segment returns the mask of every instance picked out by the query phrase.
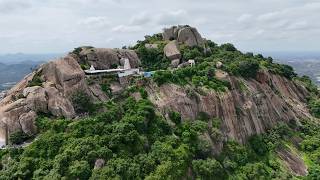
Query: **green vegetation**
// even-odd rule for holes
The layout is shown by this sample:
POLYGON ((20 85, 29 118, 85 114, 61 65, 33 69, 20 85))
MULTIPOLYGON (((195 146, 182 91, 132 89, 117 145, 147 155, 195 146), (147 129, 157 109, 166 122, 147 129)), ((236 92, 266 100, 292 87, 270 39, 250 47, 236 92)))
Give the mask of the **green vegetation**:
POLYGON ((225 91, 228 87, 229 89, 230 85, 228 81, 218 80, 215 76, 215 69, 213 63, 204 62, 194 67, 190 67, 182 68, 172 71, 166 70, 168 71, 158 71, 154 74, 153 78, 156 83, 160 86, 163 84, 168 83, 172 83, 184 86, 188 84, 197 87, 204 87, 218 91, 225 91))
POLYGON ((319 118, 320 118, 320 92, 318 91, 318 87, 314 84, 313 84, 311 79, 310 78, 306 76, 301 76, 303 77, 297 77, 294 79, 297 83, 301 83, 309 92, 310 93, 308 99, 308 106, 311 114, 316 117, 319 118))
POLYGON ((30 138, 32 138, 29 135, 21 131, 16 131, 18 132, 15 132, 11 134, 10 133, 9 142, 12 144, 21 144, 30 138))
POLYGON ((88 113, 92 114, 96 109, 94 104, 91 99, 85 92, 81 91, 78 91, 74 93, 71 98, 73 105, 73 106, 75 110, 78 114, 87 113, 88 113))
POLYGON ((148 71, 151 71, 161 69, 166 69, 168 68, 170 64, 170 60, 164 55, 163 50, 163 49, 166 44, 166 42, 161 40, 163 39, 161 34, 156 34, 152 36, 145 36, 145 40, 143 41, 138 41, 137 45, 136 45, 131 49, 134 49, 137 53, 140 59, 142 68, 143 68, 148 71), (146 48, 145 45, 147 44, 155 44, 159 47, 155 48, 146 48))
POLYGON ((36 72, 31 81, 29 81, 27 86, 29 87, 38 86, 42 86, 43 81, 41 77, 41 75, 42 71, 37 71, 39 72, 36 72))
MULTIPOLYGON (((40 134, 37 139, 28 147, 21 149, 13 149, 1 150, 2 163, 1 161, 0 179, 104 179, 179 179, 186 177, 190 168, 197 179, 289 179, 293 178, 284 167, 282 162, 276 154, 277 150, 284 148, 288 145, 293 146, 290 140, 294 137, 302 138, 301 148, 312 161, 312 165, 309 177, 317 176, 320 165, 319 150, 320 125, 305 120, 299 130, 294 125, 290 127, 284 124, 279 125, 265 134, 251 137, 248 144, 242 145, 232 141, 223 142, 219 137, 221 136, 220 127, 221 120, 217 118, 212 119, 205 113, 199 113, 198 120, 192 121, 186 120, 182 121, 179 113, 171 111, 168 116, 176 125, 170 126, 161 116, 157 115, 155 108, 152 103, 145 99, 137 101, 130 97, 117 103, 111 101, 104 104, 106 112, 95 115, 75 121, 62 119, 54 121, 44 117, 37 118, 37 124, 40 134), (203 137, 207 132, 215 142, 225 143, 221 155, 212 154, 210 140, 203 137), (103 168, 94 168, 96 159, 103 159, 107 162, 103 168)), ((145 94, 144 89, 137 89, 139 93, 145 94)), ((17 143, 21 136, 17 135, 17 143)))

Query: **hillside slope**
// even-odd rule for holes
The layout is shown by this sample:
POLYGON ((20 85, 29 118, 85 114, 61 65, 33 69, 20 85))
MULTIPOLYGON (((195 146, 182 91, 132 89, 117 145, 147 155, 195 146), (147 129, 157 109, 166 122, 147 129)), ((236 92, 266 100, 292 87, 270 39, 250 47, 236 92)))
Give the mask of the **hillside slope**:
POLYGON ((308 175, 308 166, 318 167, 316 161, 306 165, 300 150, 308 151, 308 147, 301 146, 309 137, 318 136, 313 128, 318 128, 318 118, 320 113, 319 92, 307 77, 298 77, 290 66, 273 63, 272 58, 266 58, 261 55, 243 54, 230 44, 218 45, 211 41, 203 39, 196 29, 189 26, 176 26, 164 30, 162 34, 148 36, 129 49, 114 49, 87 47, 79 47, 65 57, 45 64, 27 76, 7 93, 6 97, 0 101, 0 138, 12 144, 18 144, 34 137, 39 136, 31 145, 18 152, 7 150, 2 152, 1 178, 47 178, 51 179, 64 177, 68 179, 81 178, 103 179, 107 178, 139 179, 143 178, 152 179, 180 179, 187 176, 195 178, 210 179, 214 177, 219 179, 234 178, 254 179, 259 178, 289 178, 308 175), (139 68, 152 76, 144 77, 145 73, 121 77, 116 74, 107 74, 89 75, 84 72, 92 66, 97 70, 116 69, 122 72, 128 62, 132 69, 139 68), (262 171, 254 173, 258 168, 262 171))

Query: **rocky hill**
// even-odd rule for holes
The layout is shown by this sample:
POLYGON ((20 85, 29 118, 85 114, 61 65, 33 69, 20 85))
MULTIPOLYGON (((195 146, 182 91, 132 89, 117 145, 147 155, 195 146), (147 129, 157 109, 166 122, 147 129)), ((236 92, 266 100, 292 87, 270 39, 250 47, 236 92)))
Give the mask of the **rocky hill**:
MULTIPOLYGON (((238 165, 240 169, 223 163, 236 161, 233 156, 236 147, 227 143, 234 141, 245 146, 257 134, 272 134, 272 130, 282 125, 288 126, 290 133, 304 128, 306 118, 311 122, 318 122, 319 108, 318 91, 307 77, 298 77, 289 66, 273 63, 271 58, 266 58, 261 55, 243 54, 230 44, 218 45, 201 37, 197 29, 189 26, 175 26, 164 30, 162 34, 147 36, 144 41, 138 41, 137 45, 128 49, 114 49, 87 47, 79 47, 65 57, 44 64, 8 91, 5 98, 0 101, 0 137, 10 143, 15 143, 17 139, 23 141, 40 133, 55 132, 64 134, 81 131, 73 128, 73 124, 56 126, 66 130, 48 130, 48 124, 61 121, 53 119, 65 118, 65 121, 85 122, 87 118, 97 118, 86 122, 97 123, 98 119, 103 119, 107 130, 115 119, 128 118, 128 130, 135 127, 140 134, 138 139, 145 143, 140 147, 151 153, 164 139, 153 140, 163 136, 164 131, 186 144, 172 145, 184 149, 176 149, 178 154, 188 153, 180 165, 164 166, 169 161, 155 160, 154 165, 146 165, 151 171, 140 173, 139 177, 154 178, 164 172, 169 179, 181 178, 186 176, 208 178, 217 173, 223 179, 240 170, 246 163, 238 165), (114 73, 89 75, 84 72, 92 66, 97 70, 124 69, 126 59, 132 69, 139 68, 142 73, 121 77, 114 73), (199 169, 206 157, 216 157, 222 155, 224 156, 208 162, 207 166, 217 166, 207 175, 199 169), (200 119, 202 125, 210 130, 200 131, 196 129, 181 133, 189 123, 197 123, 200 119), (206 142, 199 147, 188 146, 192 142, 206 142), (178 172, 171 174, 167 171, 177 166, 178 172), (169 132, 158 125, 164 122, 169 132), (153 77, 144 77, 145 72, 149 72, 153 77), (141 116, 139 107, 145 108, 141 116), (213 172, 217 167, 222 172, 213 172), (192 136, 193 131, 198 132, 196 136, 192 136), (119 113, 118 117, 110 112, 119 113), (152 118, 157 124, 152 125, 152 118), (139 118, 144 119, 139 124, 139 118), (53 118, 52 122, 46 121, 53 118), (146 130, 147 134, 142 135, 146 130)), ((288 135, 275 131, 273 135, 280 136, 293 144, 291 149, 281 147, 274 150, 275 158, 283 163, 277 164, 286 178, 299 175, 307 175, 308 170, 303 160, 296 150, 300 148, 299 143, 303 140, 301 136, 288 135)), ((91 172, 91 169, 100 169, 104 167, 113 167, 112 158, 108 163, 106 158, 95 156, 93 162, 89 161, 87 178, 102 177, 103 172, 91 172)), ((120 151, 126 151, 130 144, 127 139, 122 139, 113 146, 109 144, 107 149, 116 156, 122 157, 120 151), (122 150, 113 148, 121 143, 122 150)), ((49 172, 70 178, 80 177, 62 169, 61 172, 49 172)), ((132 178, 133 176, 114 171, 114 177, 132 178)), ((26 176, 20 175, 14 177, 43 177, 30 171, 26 176)), ((98 128, 90 137, 95 135, 105 136, 98 128)), ((82 160, 79 166, 87 166, 87 160, 82 160)), ((267 164, 266 171, 272 171, 272 166, 267 164)), ((107 143, 111 143, 116 136, 111 136, 107 143)), ((189 128, 196 128, 200 124, 192 124, 189 128)), ((20 157, 28 157, 28 150, 20 157)), ((113 133, 120 125, 110 129, 113 133)), ((9 174, 10 168, 2 168, 9 174)), ((57 159, 57 154, 49 158, 57 159)), ((259 176, 253 176, 248 179, 254 179, 259 176)), ((138 153, 131 156, 136 158, 138 153)), ((280 178, 273 174, 273 178, 280 178)))

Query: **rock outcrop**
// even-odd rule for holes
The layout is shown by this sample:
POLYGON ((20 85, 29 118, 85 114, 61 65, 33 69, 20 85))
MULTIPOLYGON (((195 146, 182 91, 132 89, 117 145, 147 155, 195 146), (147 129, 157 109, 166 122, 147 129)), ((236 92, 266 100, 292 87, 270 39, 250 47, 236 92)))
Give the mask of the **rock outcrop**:
POLYGON ((111 67, 116 66, 123 66, 123 65, 120 61, 120 59, 125 58, 129 59, 130 64, 132 68, 138 68, 140 63, 140 61, 137 55, 134 50, 120 49, 100 48, 90 48, 82 47, 79 53, 80 57, 78 60, 81 63, 85 62, 91 64, 89 65, 93 65, 95 69, 111 69, 111 67))
MULTIPOLYGON (((32 134, 36 133, 35 121, 38 113, 50 114, 56 117, 74 118, 77 115, 72 101, 72 96, 80 92, 85 93, 88 97, 94 101, 104 101, 109 99, 98 84, 92 83, 91 84, 87 83, 85 74, 80 65, 81 61, 84 60, 93 65, 98 69, 110 69, 114 64, 118 66, 122 66, 125 64, 121 60, 121 58, 125 58, 129 59, 131 67, 139 67, 140 61, 136 53, 132 50, 120 49, 110 49, 83 47, 76 53, 72 53, 63 58, 41 65, 39 69, 25 77, 23 80, 6 93, 6 97, 0 101, 0 127, 7 127, 8 134, 18 131, 22 131, 28 134, 32 134), (36 81, 36 84, 29 85, 32 81, 36 81)), ((5 130, 1 130, 0 138, 4 139, 5 130)))
POLYGON ((203 46, 205 42, 196 28, 185 25, 186 26, 175 26, 168 28, 164 29, 163 34, 163 39, 166 40, 176 40, 180 43, 183 43, 189 46, 203 46))
POLYGON ((164 115, 172 110, 179 112, 184 119, 196 119, 200 112, 206 112, 210 117, 219 117, 222 122, 222 126, 221 130, 225 139, 232 139, 244 143, 250 135, 262 133, 271 128, 279 122, 294 123, 299 124, 299 119, 308 118, 312 118, 305 103, 308 92, 304 87, 297 85, 291 81, 283 77, 266 72, 260 72, 265 75, 267 80, 262 83, 252 79, 247 80, 237 77, 225 75, 221 78, 227 79, 231 85, 231 89, 225 92, 217 92, 208 90, 204 93, 198 93, 197 90, 192 90, 195 95, 190 97, 187 92, 190 91, 189 87, 182 87, 171 84, 166 84, 159 87, 155 85, 150 85, 147 89, 150 99, 158 108, 164 115), (246 88, 240 88, 240 84, 245 85, 246 88))
POLYGON ((176 40, 172 40, 174 41, 170 41, 164 48, 164 52, 165 54, 168 58, 170 60, 180 59, 181 58, 181 54, 179 50, 179 46, 176 40))
POLYGON ((171 60, 171 65, 172 67, 176 67, 180 64, 181 54, 179 50, 179 46, 177 41, 175 40, 171 41, 164 47, 164 53, 169 60, 171 60))

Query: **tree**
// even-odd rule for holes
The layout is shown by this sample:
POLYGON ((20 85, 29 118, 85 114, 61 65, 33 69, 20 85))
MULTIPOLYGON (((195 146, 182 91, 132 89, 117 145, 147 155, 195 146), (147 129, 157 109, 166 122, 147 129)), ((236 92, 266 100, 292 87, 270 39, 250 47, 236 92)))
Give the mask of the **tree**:
POLYGON ((181 122, 181 117, 180 113, 174 111, 170 111, 172 112, 169 112, 169 116, 170 120, 174 122, 176 124, 180 124, 181 122))
POLYGON ((86 93, 82 91, 78 91, 73 94, 71 98, 76 112, 79 113, 87 113, 85 112, 93 113, 95 111, 95 107, 90 98, 86 93))
POLYGON ((262 136, 258 135, 254 135, 249 139, 249 143, 251 147, 258 155, 262 156, 266 155, 267 151, 268 153, 268 148, 266 143, 264 141, 262 136))
POLYGON ((237 51, 237 50, 234 46, 234 45, 230 43, 225 43, 227 44, 222 44, 220 47, 226 51, 237 51))
POLYGON ((246 78, 255 78, 257 73, 259 70, 259 64, 256 60, 250 59, 251 60, 247 60, 237 61, 232 63, 229 68, 232 73, 236 75, 240 75, 246 78))
POLYGON ((82 180, 88 179, 91 175, 91 170, 89 165, 87 161, 79 161, 77 160, 72 162, 68 169, 68 174, 70 178, 75 179, 79 178, 80 180, 84 179, 82 180))
POLYGON ((194 171, 197 177, 205 180, 216 179, 223 179, 224 175, 224 171, 222 166, 217 160, 208 158, 209 159, 201 160, 193 160, 192 163, 192 168, 194 171))

